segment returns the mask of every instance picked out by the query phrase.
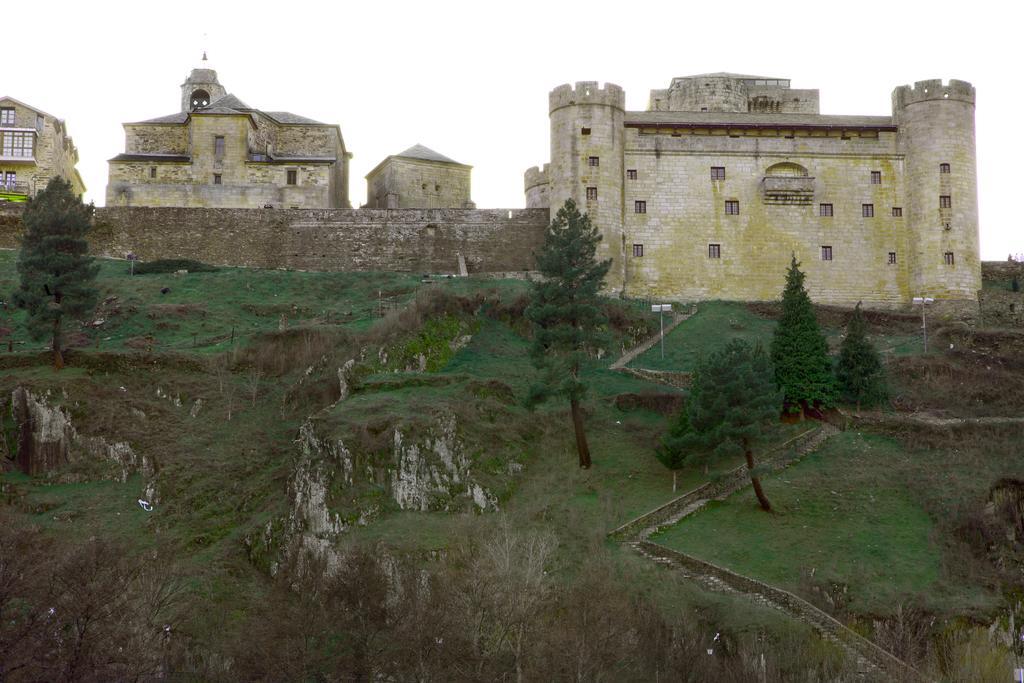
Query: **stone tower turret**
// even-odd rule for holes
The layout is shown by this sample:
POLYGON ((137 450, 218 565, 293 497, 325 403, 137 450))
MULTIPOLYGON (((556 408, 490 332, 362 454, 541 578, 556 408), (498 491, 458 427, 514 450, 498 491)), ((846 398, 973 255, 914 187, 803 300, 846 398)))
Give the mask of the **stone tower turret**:
POLYGON ((208 67, 206 54, 204 53, 201 67, 193 69, 187 79, 181 86, 181 112, 188 112, 216 101, 227 94, 223 86, 219 83, 216 71, 208 67))
POLYGON ((624 252, 623 231, 624 125, 625 96, 621 87, 608 83, 602 89, 597 82, 577 82, 574 88, 566 83, 549 92, 549 102, 551 155, 548 170, 548 194, 552 219, 566 199, 572 198, 581 210, 588 214, 603 236, 597 256, 600 260, 611 258, 613 263, 606 279, 607 289, 619 292, 623 285, 624 252))
POLYGON ((911 251, 908 260, 911 296, 933 296, 938 302, 972 302, 976 308, 978 292, 981 288, 975 135, 975 90, 969 82, 951 80, 947 86, 940 80, 929 80, 895 88, 892 97, 893 118, 898 127, 899 150, 905 155, 905 217, 911 251))

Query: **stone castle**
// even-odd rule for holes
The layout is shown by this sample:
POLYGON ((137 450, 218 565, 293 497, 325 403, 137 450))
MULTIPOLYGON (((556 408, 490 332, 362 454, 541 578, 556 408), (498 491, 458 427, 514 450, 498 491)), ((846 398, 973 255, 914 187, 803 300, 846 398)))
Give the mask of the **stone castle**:
POLYGON ((558 208, 569 197, 590 215, 603 234, 602 256, 613 259, 608 285, 628 296, 647 296, 675 300, 725 299, 766 300, 778 297, 782 275, 793 253, 802 262, 811 296, 818 302, 891 307, 909 304, 914 296, 928 296, 949 304, 975 306, 981 286, 974 123, 975 91, 967 82, 930 80, 894 89, 891 116, 836 116, 820 114, 818 90, 793 90, 788 79, 726 73, 713 73, 673 79, 668 89, 652 90, 647 111, 626 111, 623 89, 590 81, 560 86, 549 93, 551 163, 525 172, 526 206, 558 208))
MULTIPOLYGON (((808 288, 816 302, 901 308, 918 296, 932 297, 954 309, 975 310, 981 288, 974 125, 975 92, 966 81, 924 81, 894 89, 891 116, 820 115, 818 90, 791 88, 789 79, 717 72, 673 79, 668 88, 651 91, 647 111, 626 111, 622 88, 590 82, 559 86, 549 93, 551 163, 525 171, 526 210, 477 211, 470 197, 470 167, 420 145, 383 159, 367 176, 367 205, 349 210, 349 154, 339 127, 289 113, 257 110, 228 93, 205 63, 182 83, 180 112, 126 125, 126 151, 110 160, 106 207, 97 215, 96 252, 118 257, 131 250, 142 258, 185 257, 231 265, 317 269, 389 269, 476 272, 529 270, 549 219, 569 197, 589 214, 604 236, 601 256, 613 260, 608 289, 625 296, 684 301, 708 299, 769 300, 777 298, 791 254, 802 262, 808 288)), ((17 243, 14 236, 0 235, 0 244, 17 243)))

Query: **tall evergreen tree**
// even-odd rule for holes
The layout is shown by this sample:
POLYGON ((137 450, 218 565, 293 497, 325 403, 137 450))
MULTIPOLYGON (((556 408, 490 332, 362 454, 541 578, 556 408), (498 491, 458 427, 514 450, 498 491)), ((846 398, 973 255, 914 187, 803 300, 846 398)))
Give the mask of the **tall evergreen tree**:
POLYGON ((22 219, 25 229, 17 265, 21 283, 13 298, 16 304, 27 311, 26 327, 33 340, 50 336, 55 368, 63 368, 62 325, 63 317, 80 318, 93 311, 98 299, 98 292, 93 285, 99 268, 88 255, 86 236, 91 226, 92 205, 86 205, 72 193, 71 184, 59 177, 51 180, 47 187, 28 203, 22 219))
POLYGON ((677 491, 677 479, 678 471, 688 464, 707 464, 707 458, 703 457, 707 452, 690 448, 688 443, 691 438, 692 433, 686 404, 674 418, 668 432, 663 438, 660 444, 656 449, 655 454, 660 463, 671 471, 673 476, 673 492, 677 491))
POLYGON ((542 372, 542 383, 532 388, 529 403, 534 404, 554 395, 563 396, 569 400, 579 459, 579 467, 591 467, 591 457, 585 433, 580 403, 586 393, 586 386, 581 379, 581 369, 589 353, 602 344, 607 321, 600 306, 599 293, 611 264, 610 260, 597 262, 595 256, 601 236, 586 214, 581 214, 573 200, 569 199, 559 210, 546 231, 544 245, 536 255, 538 268, 544 279, 533 285, 531 302, 526 311, 526 317, 534 323, 534 341, 531 352, 534 363, 542 372))
POLYGON ((710 457, 719 458, 743 453, 755 494, 762 508, 767 511, 772 510, 756 471, 752 446, 772 422, 777 421, 782 394, 777 387, 771 362, 760 346, 753 347, 742 339, 734 339, 700 363, 695 374, 687 414, 691 432, 682 441, 683 445, 707 453, 710 457))
POLYGON ((840 348, 840 353, 836 374, 840 392, 845 400, 855 402, 859 411, 861 404, 872 404, 884 401, 887 397, 884 367, 877 351, 867 338, 865 322, 858 303, 847 325, 846 335, 840 348))
POLYGON ((818 325, 810 298, 804 286, 805 274, 801 271, 794 255, 786 276, 786 282, 782 297, 782 315, 775 330, 771 346, 771 359, 775 369, 776 381, 783 391, 787 408, 794 411, 810 406, 828 406, 836 401, 836 390, 832 364, 828 354, 828 344, 818 325))

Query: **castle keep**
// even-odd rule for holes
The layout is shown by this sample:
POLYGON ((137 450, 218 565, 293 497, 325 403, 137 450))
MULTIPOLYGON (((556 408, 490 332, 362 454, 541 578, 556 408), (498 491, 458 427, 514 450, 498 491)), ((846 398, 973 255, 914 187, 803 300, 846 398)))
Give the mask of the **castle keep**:
POLYGON ((604 236, 601 257, 613 259, 608 286, 627 295, 674 299, 768 300, 777 298, 792 253, 807 273, 806 285, 815 301, 844 305, 899 306, 926 295, 955 308, 975 309, 981 284, 974 123, 975 93, 969 82, 930 80, 894 89, 891 116, 837 116, 820 114, 818 90, 793 90, 788 79, 724 73, 675 78, 667 89, 652 90, 647 111, 627 111, 621 87, 588 82, 560 86, 549 93, 551 163, 525 172, 526 206, 556 210, 570 197, 589 214, 604 236))
POLYGON ((399 154, 389 156, 367 174, 367 203, 364 208, 417 208, 476 208, 470 197, 472 167, 455 161, 418 143, 399 154))
POLYGON ((242 208, 349 208, 348 190, 348 153, 339 127, 287 112, 268 112, 255 109, 225 90, 213 69, 196 68, 181 87, 181 107, 179 113, 125 125, 126 151, 109 160, 109 179, 106 195, 106 206, 242 208))

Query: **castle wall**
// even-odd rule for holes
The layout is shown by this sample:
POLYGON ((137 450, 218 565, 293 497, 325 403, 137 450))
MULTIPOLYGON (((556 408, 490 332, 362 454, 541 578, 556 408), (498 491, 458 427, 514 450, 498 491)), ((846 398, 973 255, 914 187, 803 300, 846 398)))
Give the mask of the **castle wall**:
POLYGON ((650 296, 673 300, 775 300, 780 294, 791 254, 795 254, 807 276, 806 284, 813 299, 825 303, 852 305, 862 300, 869 305, 896 306, 909 300, 908 255, 903 218, 892 217, 892 207, 903 207, 902 157, 897 153, 893 134, 881 133, 878 138, 812 138, 649 135, 635 129, 627 129, 625 169, 638 171, 636 180, 625 179, 626 296, 650 296), (796 164, 807 170, 808 178, 772 177, 765 181, 769 167, 779 163, 796 164), (799 199, 780 201, 765 193, 766 181, 768 186, 809 190, 799 199), (739 201, 739 215, 726 214, 725 201, 739 201), (712 166, 725 168, 725 180, 711 180, 712 166), (821 202, 833 205, 833 217, 819 216, 821 202), (862 217, 862 204, 873 204, 874 218, 862 217), (720 258, 709 258, 710 244, 720 245, 720 258), (832 247, 832 261, 822 260, 822 246, 832 247), (881 171, 882 184, 871 184, 871 171, 881 171), (646 213, 637 213, 635 201, 645 201, 646 213), (633 245, 642 245, 643 256, 634 256, 633 245), (888 264, 889 252, 896 252, 896 264, 888 264))
MULTIPOLYGON (((122 259, 130 251, 146 261, 161 258, 188 258, 218 265, 327 271, 392 271, 458 273, 457 253, 464 255, 469 273, 535 270, 533 253, 541 247, 548 222, 548 210, 478 210, 456 209, 432 210, 258 210, 136 207, 97 208, 95 226, 89 238, 91 254, 122 259)), ((18 248, 21 234, 20 209, 0 207, 0 248, 18 248)))
POLYGON ((175 124, 171 125, 151 124, 125 124, 126 143, 125 152, 133 154, 168 154, 189 155, 188 127, 184 125, 175 124))

